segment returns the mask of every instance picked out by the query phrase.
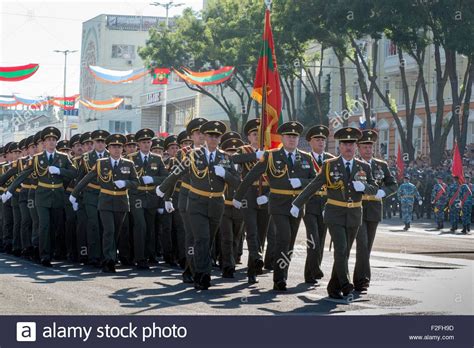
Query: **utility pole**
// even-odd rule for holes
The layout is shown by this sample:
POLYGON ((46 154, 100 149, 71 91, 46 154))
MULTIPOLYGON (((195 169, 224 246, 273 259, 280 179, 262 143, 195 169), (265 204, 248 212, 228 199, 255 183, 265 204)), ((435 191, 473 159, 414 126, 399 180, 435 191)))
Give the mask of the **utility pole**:
POLYGON ((63 131, 63 135, 64 139, 67 139, 67 120, 65 107, 66 99, 65 101, 66 95, 66 86, 67 66, 67 56, 68 54, 77 52, 77 50, 54 50, 55 53, 60 53, 64 54, 64 79, 63 84, 64 82, 63 89, 63 131))

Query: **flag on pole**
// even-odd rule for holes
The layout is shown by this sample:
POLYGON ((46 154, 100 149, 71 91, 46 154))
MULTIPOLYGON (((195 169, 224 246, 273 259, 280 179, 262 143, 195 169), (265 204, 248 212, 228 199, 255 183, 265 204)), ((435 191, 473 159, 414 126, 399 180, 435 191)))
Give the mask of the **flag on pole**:
POLYGON ((451 170, 453 176, 457 176, 462 184, 464 184, 464 177, 462 161, 459 150, 457 142, 455 142, 453 153, 452 167, 451 170))
POLYGON ((153 71, 152 75, 153 81, 152 79, 152 84, 168 84, 168 80, 170 73, 170 69, 166 68, 155 68, 153 71))
POLYGON ((278 126, 283 123, 281 111, 282 107, 282 101, 279 75, 278 70, 270 18, 270 11, 268 6, 265 12, 265 23, 263 37, 263 47, 259 58, 252 94, 252 98, 262 105, 260 140, 261 146, 266 149, 270 149, 279 147, 281 143, 281 139, 277 132, 278 126))
POLYGON ((397 173, 397 178, 400 182, 403 178, 404 172, 404 165, 403 156, 401 148, 401 144, 399 143, 398 145, 397 162, 396 162, 398 174, 397 173))

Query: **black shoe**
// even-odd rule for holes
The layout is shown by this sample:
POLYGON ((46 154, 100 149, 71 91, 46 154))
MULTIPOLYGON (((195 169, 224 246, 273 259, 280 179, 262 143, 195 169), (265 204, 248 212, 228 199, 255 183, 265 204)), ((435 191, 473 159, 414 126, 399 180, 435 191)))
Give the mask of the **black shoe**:
POLYGON ((116 273, 115 264, 116 263, 112 260, 108 260, 110 261, 104 261, 102 269, 102 272, 107 273, 116 273))
POLYGON ((147 261, 148 261, 149 264, 158 264, 159 262, 157 258, 155 257, 149 257, 147 261))
POLYGON ((318 280, 315 278, 307 278, 306 280, 305 278, 305 283, 307 284, 311 284, 315 285, 318 284, 318 280))
POLYGON ((88 264, 88 260, 87 256, 82 256, 78 258, 80 259, 77 261, 81 264, 87 265, 88 264))
POLYGON ((409 224, 406 223, 404 228, 402 229, 406 231, 409 229, 409 224))
POLYGON ((256 275, 249 275, 248 278, 248 284, 255 284, 259 282, 258 277, 257 279, 256 275))
POLYGON ((222 278, 234 278, 234 273, 235 271, 233 267, 227 267, 223 269, 222 274, 222 278))
POLYGON ((186 258, 182 258, 184 259, 180 259, 178 263, 180 268, 183 269, 185 269, 186 265, 186 258))
POLYGON ((207 288, 209 288, 211 285, 211 276, 208 274, 204 274, 201 279, 201 283, 207 288))
POLYGON ((141 260, 137 262, 137 269, 142 270, 149 270, 150 268, 146 260, 141 260))
POLYGON ((184 271, 182 275, 183 277, 183 283, 194 283, 194 280, 192 274, 189 272, 185 271, 185 273, 184 271))
POLYGON ((33 256, 32 258, 34 262, 40 263, 41 261, 39 253, 39 249, 38 247, 34 247, 33 256))
POLYGON ((328 291, 328 294, 330 298, 337 299, 342 299, 344 298, 342 292, 338 291, 328 291))
POLYGON ((119 258, 119 261, 122 266, 134 266, 134 263, 131 261, 126 257, 123 257, 119 258))
POLYGON ((277 281, 279 282, 274 282, 274 285, 273 290, 280 291, 287 291, 287 286, 285 281, 277 281))
POLYGON ((12 246, 11 244, 7 244, 6 246, 5 244, 5 253, 10 254, 12 254, 12 246))
POLYGON ((364 292, 368 290, 369 284, 370 283, 363 283, 361 284, 357 284, 354 286, 354 290, 358 292, 364 292))
POLYGON ((344 296, 348 296, 350 294, 354 291, 354 285, 350 283, 342 287, 342 289, 341 289, 344 296))
POLYGON ((411 226, 410 223, 407 224, 408 228, 407 228, 408 230, 411 226))
POLYGON ((45 267, 52 267, 52 265, 49 259, 45 259, 41 260, 41 265, 43 265, 45 267))
POLYGON ((197 274, 195 275, 194 284, 194 288, 197 290, 208 290, 208 289, 210 286, 210 277, 209 275, 201 274, 197 274))
POLYGON ((16 250, 12 250, 12 255, 16 257, 20 257, 22 254, 22 253, 21 249, 14 249, 16 250))
POLYGON ((452 226, 454 227, 451 227, 450 231, 453 232, 455 232, 457 230, 457 226, 452 226))
POLYGON ((263 268, 264 264, 263 260, 259 259, 258 258, 255 262, 255 264, 256 274, 259 275, 263 274, 263 268))

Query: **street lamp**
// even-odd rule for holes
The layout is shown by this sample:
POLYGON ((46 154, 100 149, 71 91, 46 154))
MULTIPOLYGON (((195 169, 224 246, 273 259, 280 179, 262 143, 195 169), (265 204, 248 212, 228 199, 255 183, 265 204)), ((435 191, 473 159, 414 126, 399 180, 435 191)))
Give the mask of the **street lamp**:
POLYGON ((77 52, 77 50, 54 50, 55 53, 60 53, 64 54, 64 75, 63 96, 63 131, 64 139, 67 139, 66 132, 67 134, 67 121, 65 109, 66 87, 66 82, 67 62, 67 56, 68 54, 77 52))
MULTIPOLYGON (((182 3, 174 3, 173 1, 169 1, 163 3, 159 2, 155 2, 149 4, 155 6, 160 6, 165 8, 166 10, 166 15, 165 26, 167 30, 169 27, 169 9, 173 7, 178 7, 186 4, 182 3)), ((163 98, 162 113, 161 128, 161 132, 167 132, 166 128, 167 123, 166 119, 167 105, 167 84, 165 84, 163 88, 163 98)))

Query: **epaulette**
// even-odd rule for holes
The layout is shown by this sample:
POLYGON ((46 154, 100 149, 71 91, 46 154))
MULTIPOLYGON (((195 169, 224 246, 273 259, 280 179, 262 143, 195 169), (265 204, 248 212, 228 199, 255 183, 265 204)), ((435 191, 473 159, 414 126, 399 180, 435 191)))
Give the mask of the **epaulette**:
POLYGON ((330 158, 325 160, 325 162, 331 162, 335 161, 340 157, 333 157, 335 158, 330 158))

